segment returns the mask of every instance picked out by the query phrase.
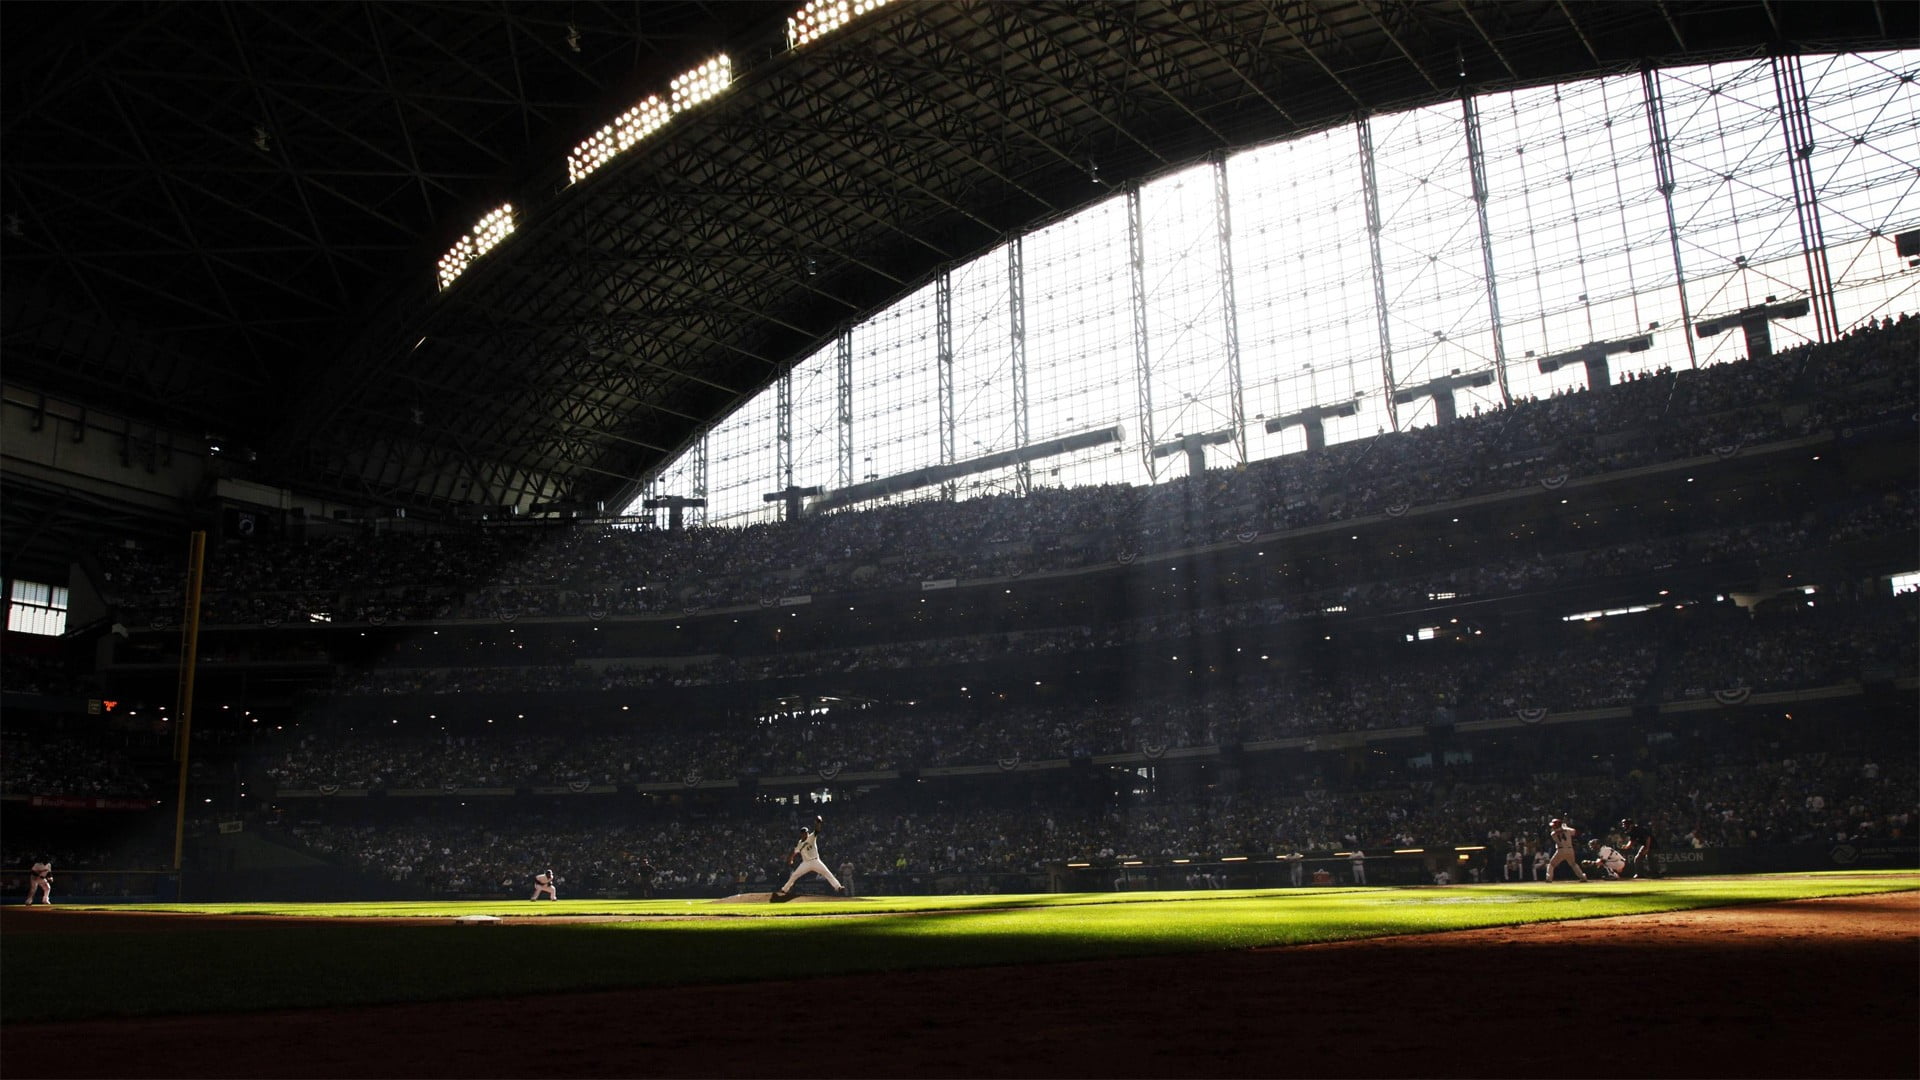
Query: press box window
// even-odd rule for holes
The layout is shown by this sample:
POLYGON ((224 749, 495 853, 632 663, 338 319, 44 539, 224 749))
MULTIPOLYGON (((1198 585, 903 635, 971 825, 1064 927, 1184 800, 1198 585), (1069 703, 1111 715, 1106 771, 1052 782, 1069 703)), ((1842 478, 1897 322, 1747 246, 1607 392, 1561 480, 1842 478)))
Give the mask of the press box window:
POLYGON ((69 595, 66 587, 16 579, 11 583, 8 619, 8 631, 60 637, 65 631, 69 595))

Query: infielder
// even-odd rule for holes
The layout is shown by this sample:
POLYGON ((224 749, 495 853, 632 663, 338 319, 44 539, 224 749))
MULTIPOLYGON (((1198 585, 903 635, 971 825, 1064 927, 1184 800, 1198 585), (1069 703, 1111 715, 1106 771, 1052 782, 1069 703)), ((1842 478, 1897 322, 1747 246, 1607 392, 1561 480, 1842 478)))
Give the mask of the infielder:
POLYGON ((30 885, 26 905, 32 905, 35 901, 35 897, 40 896, 45 905, 51 905, 50 887, 52 882, 52 865, 47 862, 37 862, 31 865, 30 885))
POLYGON ((1561 818, 1555 817, 1550 820, 1550 835, 1555 847, 1555 853, 1546 866, 1545 880, 1551 883, 1556 867, 1563 863, 1569 866, 1582 882, 1587 880, 1584 870, 1580 867, 1575 854, 1574 843, 1575 829, 1561 818))
POLYGON ((800 838, 786 860, 790 865, 797 864, 785 884, 777 891, 770 895, 770 902, 783 902, 790 899, 790 890, 799 879, 810 873, 817 873, 827 881, 836 895, 846 895, 846 889, 818 857, 818 831, 824 824, 822 817, 816 816, 815 825, 811 828, 803 826, 800 831, 800 838))
POLYGON ((557 891, 555 885, 556 880, 551 868, 534 876, 534 891, 529 901, 538 901, 544 893, 549 899, 557 902, 557 891))

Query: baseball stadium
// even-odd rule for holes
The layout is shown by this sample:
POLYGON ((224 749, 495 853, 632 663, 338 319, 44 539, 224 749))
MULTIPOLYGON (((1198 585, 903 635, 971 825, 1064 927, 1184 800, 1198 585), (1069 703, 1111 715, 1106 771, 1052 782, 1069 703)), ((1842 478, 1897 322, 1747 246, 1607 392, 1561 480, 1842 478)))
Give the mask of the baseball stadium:
POLYGON ((1920 7, 1869 0, 363 0, 0 6, 0 923, 0 1074, 10 1077, 1275 1076, 1914 1077, 1920 1051, 1920 7))

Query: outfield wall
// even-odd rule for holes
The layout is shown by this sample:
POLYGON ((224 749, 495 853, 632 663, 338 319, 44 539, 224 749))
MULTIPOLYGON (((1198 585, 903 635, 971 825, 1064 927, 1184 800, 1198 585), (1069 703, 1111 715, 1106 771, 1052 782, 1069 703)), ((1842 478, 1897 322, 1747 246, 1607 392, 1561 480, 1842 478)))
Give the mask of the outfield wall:
MULTIPOLYGON (((1662 876, 1693 876, 1861 869, 1920 869, 1920 840, 1900 839, 1869 843, 1789 845, 1654 852, 1662 876)), ((1196 859, 1178 865, 1162 861, 1132 867, 1119 863, 1064 867, 1055 873, 1055 891, 1109 891, 1228 888, 1290 888, 1291 863, 1270 857, 1228 861, 1196 859)), ((1472 869, 1480 868, 1482 884, 1502 881, 1502 855, 1437 848, 1413 852, 1369 854, 1365 861, 1366 884, 1374 886, 1432 885, 1439 870, 1448 869, 1453 884, 1472 883, 1472 869)), ((1318 856, 1301 860, 1304 885, 1354 885, 1352 859, 1338 856, 1318 856), (1316 872, 1324 873, 1326 880, 1315 882, 1316 872)))
POLYGON ((1862 869, 1910 869, 1920 867, 1920 840, 1898 839, 1875 842, 1770 846, 1766 847, 1685 849, 1664 852, 1656 850, 1653 857, 1665 875, 1679 876, 1862 869))

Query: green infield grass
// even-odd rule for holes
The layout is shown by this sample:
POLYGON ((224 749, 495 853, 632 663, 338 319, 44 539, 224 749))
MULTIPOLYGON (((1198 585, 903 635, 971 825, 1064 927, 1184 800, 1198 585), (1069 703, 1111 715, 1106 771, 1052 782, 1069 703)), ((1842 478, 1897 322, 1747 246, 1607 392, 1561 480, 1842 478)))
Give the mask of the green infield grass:
POLYGON ((864 898, 777 905, 676 900, 622 901, 591 900, 386 903, 105 905, 9 910, 0 975, 0 1023, 171 1013, 200 1013, 538 994, 571 991, 792 979, 850 973, 1018 964, 1233 950, 1742 904, 1920 889, 1920 872, 1891 871, 1581 883, 1094 894, 864 898), (28 919, 56 919, 79 927, 93 913, 125 910, 250 917, 161 931, 28 932, 28 919), (513 918, 510 924, 463 925, 457 918, 488 915, 513 918), (633 921, 569 922, 555 916, 625 916, 633 921))

